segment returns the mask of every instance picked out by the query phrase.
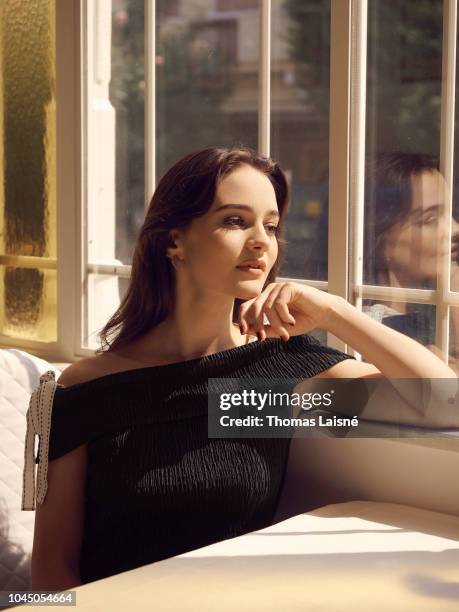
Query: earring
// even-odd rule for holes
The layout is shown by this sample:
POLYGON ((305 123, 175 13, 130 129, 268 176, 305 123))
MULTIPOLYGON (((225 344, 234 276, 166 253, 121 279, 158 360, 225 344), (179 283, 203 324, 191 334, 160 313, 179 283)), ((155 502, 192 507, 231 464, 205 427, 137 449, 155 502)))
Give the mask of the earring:
POLYGON ((185 262, 184 261, 184 259, 179 258, 178 255, 169 256, 168 254, 169 259, 170 259, 172 264, 175 269, 178 269, 179 263, 185 262))

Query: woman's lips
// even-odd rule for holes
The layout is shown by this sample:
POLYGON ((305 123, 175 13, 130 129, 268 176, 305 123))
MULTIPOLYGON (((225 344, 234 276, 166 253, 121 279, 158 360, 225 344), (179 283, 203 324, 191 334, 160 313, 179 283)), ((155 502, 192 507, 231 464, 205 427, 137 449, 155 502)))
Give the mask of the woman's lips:
POLYGON ((263 275, 263 271, 259 268, 252 268, 248 266, 243 266, 235 268, 242 272, 250 274, 250 275, 258 277, 263 275))

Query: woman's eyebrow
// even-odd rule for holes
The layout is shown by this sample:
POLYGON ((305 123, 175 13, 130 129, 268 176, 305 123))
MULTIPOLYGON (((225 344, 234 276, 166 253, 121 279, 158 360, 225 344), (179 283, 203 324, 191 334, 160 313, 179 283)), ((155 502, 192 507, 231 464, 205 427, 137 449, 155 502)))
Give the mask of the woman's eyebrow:
POLYGON ((432 212, 434 210, 444 209, 445 208, 444 204, 440 204, 439 203, 432 205, 427 208, 418 207, 418 208, 412 210, 410 214, 413 216, 420 216, 428 212, 432 212))
MULTIPOLYGON (((228 203, 230 204, 225 204, 220 206, 214 211, 215 213, 221 211, 219 210, 230 208, 234 208, 243 210, 247 210, 251 212, 253 212, 253 207, 245 204, 236 204, 228 203)), ((265 214, 275 216, 279 218, 280 216, 279 212, 278 211, 273 209, 269 211, 265 214)))

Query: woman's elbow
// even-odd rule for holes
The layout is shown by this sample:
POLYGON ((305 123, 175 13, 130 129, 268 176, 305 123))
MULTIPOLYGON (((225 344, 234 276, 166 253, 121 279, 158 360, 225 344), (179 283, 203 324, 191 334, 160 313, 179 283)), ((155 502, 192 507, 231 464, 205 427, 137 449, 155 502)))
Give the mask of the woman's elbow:
POLYGON ((45 567, 41 567, 36 569, 32 568, 31 581, 31 587, 33 591, 62 591, 74 588, 81 585, 82 582, 79 574, 72 569, 61 566, 51 566, 45 567))

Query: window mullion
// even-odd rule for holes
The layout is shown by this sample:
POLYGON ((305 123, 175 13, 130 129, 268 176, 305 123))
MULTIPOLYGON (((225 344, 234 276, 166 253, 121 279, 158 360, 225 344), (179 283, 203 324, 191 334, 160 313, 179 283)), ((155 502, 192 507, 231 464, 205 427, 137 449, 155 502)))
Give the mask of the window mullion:
MULTIPOLYGON (((366 108, 367 38, 367 0, 352 2, 351 25, 351 93, 350 128, 350 224, 348 301, 361 311, 362 307, 362 298, 355 288, 363 284, 364 216, 365 162, 366 108)), ((349 352, 359 359, 360 354, 351 348, 349 352)))
MULTIPOLYGON (((329 146, 329 229, 328 252, 328 289, 330 293, 348 299, 348 250, 349 193, 350 128, 351 46, 351 0, 331 0, 330 56, 330 111, 329 146)), ((327 344, 340 350, 347 350, 347 345, 328 331, 327 344)))
POLYGON ((145 74, 145 137, 145 210, 147 209, 153 195, 156 184, 156 105, 155 101, 156 89, 156 0, 144 0, 145 28, 145 54, 144 58, 145 74))
POLYGON ((80 354, 88 353, 84 347, 88 345, 119 305, 118 278, 89 273, 88 264, 101 260, 113 260, 115 256, 115 234, 116 226, 115 203, 115 112, 109 97, 109 86, 111 75, 111 48, 112 0, 84 0, 84 25, 86 37, 83 79, 85 83, 83 100, 85 119, 85 167, 84 171, 85 195, 83 205, 86 215, 86 220, 83 224, 83 295, 80 307, 83 313, 80 342, 78 350, 80 354))
POLYGON ((260 64, 258 102, 259 109, 258 120, 258 149, 259 153, 266 156, 270 156, 270 110, 271 94, 270 87, 271 65, 271 0, 261 0, 260 5, 259 55, 259 60, 260 64))
MULTIPOLYGON (((455 95, 456 57, 457 2, 458 0, 444 0, 443 7, 442 78, 441 105, 440 154, 440 170, 445 179, 447 187, 445 195, 445 208, 444 213, 447 217, 447 245, 451 244, 452 195, 453 185, 454 135, 455 95)), ((436 332, 436 344, 440 349, 444 360, 448 362, 449 346, 449 332, 450 310, 446 300, 449 290, 449 281, 451 270, 451 257, 438 257, 437 283, 436 332)))

